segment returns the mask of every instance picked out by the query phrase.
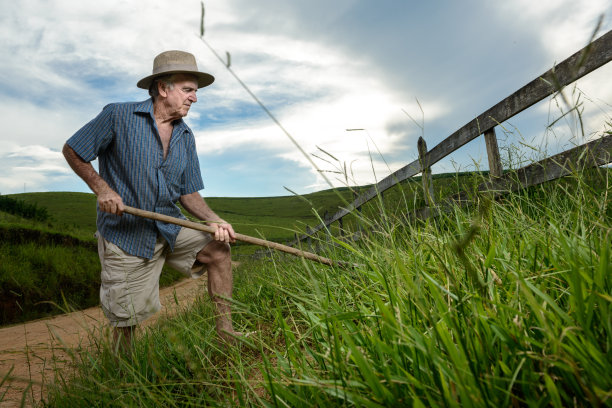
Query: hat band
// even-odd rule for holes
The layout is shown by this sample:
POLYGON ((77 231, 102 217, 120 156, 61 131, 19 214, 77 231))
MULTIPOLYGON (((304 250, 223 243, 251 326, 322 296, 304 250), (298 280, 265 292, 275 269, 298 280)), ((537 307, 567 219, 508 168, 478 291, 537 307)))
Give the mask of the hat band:
POLYGON ((192 64, 168 64, 156 67, 153 71, 153 75, 166 72, 173 71, 187 71, 198 72, 197 67, 192 64))

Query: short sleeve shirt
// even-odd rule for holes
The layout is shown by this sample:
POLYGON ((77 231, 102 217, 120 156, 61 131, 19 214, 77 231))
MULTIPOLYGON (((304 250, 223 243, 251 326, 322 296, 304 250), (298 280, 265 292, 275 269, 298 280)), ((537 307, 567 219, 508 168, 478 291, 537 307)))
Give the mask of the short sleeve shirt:
MULTIPOLYGON (((166 159, 153 114, 153 103, 150 99, 142 102, 109 104, 105 107, 99 115, 76 132, 66 143, 83 159, 88 162, 98 158, 100 175, 121 198, 126 205, 175 217, 185 218, 176 204, 180 196, 196 192, 204 188, 197 156, 194 137, 190 128, 180 119, 175 121, 166 159)), ((97 209, 97 229, 103 237, 133 255, 148 258, 152 258, 158 234, 164 237, 172 251, 181 226, 142 218, 124 213, 121 217, 97 209)))

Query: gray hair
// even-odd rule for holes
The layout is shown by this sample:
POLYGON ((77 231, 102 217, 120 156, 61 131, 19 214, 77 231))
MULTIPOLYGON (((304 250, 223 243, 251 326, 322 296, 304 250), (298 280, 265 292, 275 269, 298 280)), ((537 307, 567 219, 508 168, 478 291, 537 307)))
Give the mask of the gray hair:
POLYGON ((173 90, 174 84, 177 74, 167 75, 158 77, 153 80, 149 88, 149 95, 153 98, 153 102, 159 96, 158 83, 164 83, 168 89, 173 90))

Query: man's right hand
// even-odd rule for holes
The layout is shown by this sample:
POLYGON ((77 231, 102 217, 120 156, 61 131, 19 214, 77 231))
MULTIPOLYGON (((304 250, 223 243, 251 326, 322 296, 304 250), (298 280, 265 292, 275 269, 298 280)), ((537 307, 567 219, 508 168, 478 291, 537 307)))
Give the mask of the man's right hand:
POLYGON ((98 195, 98 205, 101 211, 107 212, 121 216, 124 210, 124 205, 122 199, 116 192, 109 188, 98 195))
POLYGON ((63 148, 62 152, 68 163, 78 176, 82 178, 96 195, 99 209, 102 211, 118 215, 122 215, 124 208, 122 199, 106 182, 97 172, 93 167, 91 163, 85 161, 66 143, 63 148))

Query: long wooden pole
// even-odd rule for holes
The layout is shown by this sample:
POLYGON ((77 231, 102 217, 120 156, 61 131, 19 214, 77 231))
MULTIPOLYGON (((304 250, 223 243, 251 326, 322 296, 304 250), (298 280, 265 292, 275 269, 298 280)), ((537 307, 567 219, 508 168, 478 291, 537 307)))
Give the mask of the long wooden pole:
MULTIPOLYGON (((327 265, 346 266, 346 262, 335 261, 315 254, 277 243, 237 233, 235 235, 237 240, 244 242, 277 250, 318 262, 327 265)), ((213 227, 194 222, 136 208, 128 206, 124 206, 124 212, 130 214, 141 217, 147 218, 177 225, 213 234, 217 230, 213 227)))

